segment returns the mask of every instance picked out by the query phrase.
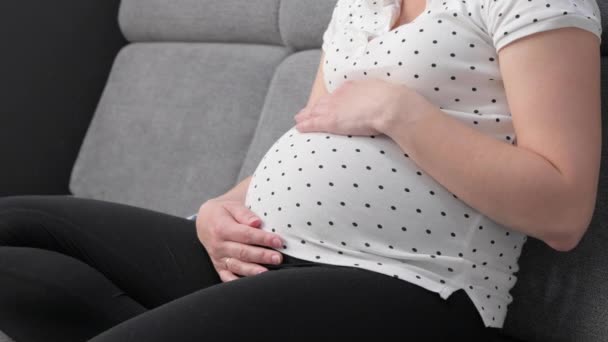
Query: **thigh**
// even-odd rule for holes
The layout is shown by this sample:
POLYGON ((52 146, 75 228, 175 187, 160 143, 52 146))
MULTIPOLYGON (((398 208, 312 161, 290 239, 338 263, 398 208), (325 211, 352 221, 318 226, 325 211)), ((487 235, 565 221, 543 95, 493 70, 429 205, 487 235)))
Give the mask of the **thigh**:
POLYGON ((464 291, 457 291, 445 301, 435 293, 407 282, 375 272, 356 268, 324 265, 320 266, 285 268, 209 287, 173 301, 129 320, 93 338, 93 342, 113 342, 128 339, 146 341, 199 341, 206 340, 239 341, 247 339, 270 341, 305 341, 319 337, 346 338, 385 339, 390 337, 404 341, 452 341, 460 337, 470 341, 485 340, 487 331, 480 317, 464 291))
POLYGON ((29 195, 0 198, 0 246, 31 247, 55 251, 80 260, 96 269, 145 307, 152 308, 199 289, 221 282, 204 248, 197 238, 195 222, 187 219, 129 205, 63 195, 29 195))
POLYGON ((146 309, 132 299, 96 270, 88 265, 73 258, 56 252, 30 247, 6 247, 0 247, 0 329, 17 341, 82 341, 92 337, 122 322, 146 311, 146 309))

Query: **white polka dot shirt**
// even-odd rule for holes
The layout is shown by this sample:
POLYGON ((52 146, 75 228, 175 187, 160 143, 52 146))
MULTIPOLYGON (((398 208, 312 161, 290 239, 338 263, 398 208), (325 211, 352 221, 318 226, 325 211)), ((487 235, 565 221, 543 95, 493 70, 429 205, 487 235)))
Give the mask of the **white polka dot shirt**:
MULTIPOLYGON (((486 326, 502 328, 512 297, 509 292, 516 283, 519 257, 527 236, 497 223, 469 206, 427 174, 389 136, 346 136, 317 132, 299 133, 294 126, 281 136, 267 152, 253 174, 245 200, 247 207, 262 218, 261 228, 281 235, 286 243, 280 252, 303 259, 337 265, 352 266, 378 272, 410 282, 437 293, 445 300, 457 289, 464 289, 474 303, 486 326)), ((428 0, 426 10, 411 22, 396 27, 401 5, 400 0, 338 0, 323 38, 325 84, 331 93, 347 79, 380 78, 389 81, 403 83, 419 92, 446 112, 466 124, 506 143, 514 143, 515 134, 499 67, 497 51, 510 42, 533 33, 572 25, 593 32, 601 39, 600 9, 593 0, 534 0, 526 1, 490 0, 450 1, 428 0)))

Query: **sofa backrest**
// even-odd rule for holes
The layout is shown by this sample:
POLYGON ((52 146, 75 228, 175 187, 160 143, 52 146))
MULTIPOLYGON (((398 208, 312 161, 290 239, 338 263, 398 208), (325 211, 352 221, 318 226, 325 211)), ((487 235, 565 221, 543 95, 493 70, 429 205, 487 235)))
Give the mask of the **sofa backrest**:
MULTIPOLYGON (((252 174, 264 154, 285 131, 294 125, 293 115, 306 104, 319 61, 322 34, 329 22, 336 0, 174 0, 123 0, 119 16, 121 30, 130 42, 118 55, 73 169, 70 188, 74 195, 111 201, 142 207, 180 216, 194 214, 205 200, 223 194, 245 177, 252 174)), ((576 249, 568 253, 556 252, 537 239, 528 239, 520 258, 521 265, 504 329, 507 335, 531 341, 606 341, 608 337, 608 270, 603 263, 608 259, 607 198, 606 159, 603 155, 597 207, 589 232, 576 249)), ((606 60, 602 57, 602 83, 606 86, 606 60)), ((603 134, 603 154, 607 153, 608 134, 603 134)), ((604 15, 608 15, 608 6, 598 1, 604 15)), ((608 90, 604 87, 601 94, 605 100, 608 90)), ((601 54, 608 53, 605 43, 601 54)))
POLYGON ((272 0, 240 1, 182 0, 173 2, 144 0, 127 0, 122 2, 119 17, 120 26, 125 36, 131 43, 120 51, 72 172, 70 189, 75 195, 130 204, 181 216, 195 213, 205 200, 225 193, 238 181, 253 173, 252 169, 261 152, 292 120, 293 115, 306 104, 320 56, 321 35, 330 18, 334 4, 330 1, 286 1, 272 0))

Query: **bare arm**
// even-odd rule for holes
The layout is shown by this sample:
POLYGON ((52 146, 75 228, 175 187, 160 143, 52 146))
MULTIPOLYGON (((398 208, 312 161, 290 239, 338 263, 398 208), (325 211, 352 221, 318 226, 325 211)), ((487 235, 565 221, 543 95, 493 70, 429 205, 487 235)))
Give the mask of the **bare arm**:
MULTIPOLYGON (((429 107, 428 116, 414 125, 401 124, 385 125, 384 131, 409 153, 410 157, 440 183, 468 204, 497 222, 545 242, 556 251, 568 251, 576 247, 590 224, 597 196, 601 151, 600 66, 600 51, 597 37, 579 28, 570 27, 543 32, 515 41, 499 51, 499 59, 517 138, 517 146, 493 138, 445 114, 435 106, 429 107), (558 47, 569 46, 567 50, 558 47)), ((396 108, 408 105, 399 103, 396 108)), ((397 112, 391 117, 400 118, 397 112)))
MULTIPOLYGON (((322 96, 328 94, 328 90, 326 88, 324 83, 323 68, 323 62, 325 53, 321 49, 321 56, 315 79, 308 99, 307 106, 314 104, 322 96)), ((245 203, 245 195, 252 177, 251 174, 241 181, 233 188, 224 194, 216 198, 236 200, 245 203)))

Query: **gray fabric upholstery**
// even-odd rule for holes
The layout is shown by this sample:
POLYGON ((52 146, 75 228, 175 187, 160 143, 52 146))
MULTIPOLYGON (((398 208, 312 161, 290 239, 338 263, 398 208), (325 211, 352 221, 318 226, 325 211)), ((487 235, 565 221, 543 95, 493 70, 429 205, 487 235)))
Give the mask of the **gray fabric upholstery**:
POLYGON ((123 0, 119 16, 119 21, 124 34, 131 41, 152 41, 231 42, 282 45, 282 43, 277 22, 280 0, 259 0, 253 1, 231 0, 176 0, 172 1, 160 0, 123 0))
POLYGON ((299 51, 307 49, 319 49, 322 42, 322 35, 326 28, 335 5, 336 1, 320 1, 282 0, 279 15, 279 27, 281 35, 283 39, 283 44, 292 50, 299 51))
POLYGON ((285 49, 266 45, 235 44, 137 43, 125 47, 118 56, 72 172, 70 189, 77 196, 101 199, 135 205, 183 216, 196 212, 203 201, 226 192, 234 184, 258 120, 270 80, 276 67, 285 56, 285 49))
POLYGON ((7 336, 1 331, 0 332, 0 342, 12 342, 14 341, 7 336))
MULTIPOLYGON (((182 0, 169 2, 158 0, 124 0, 119 22, 127 37, 135 43, 123 50, 117 58, 110 78, 73 170, 71 188, 76 196, 89 197, 135 205, 181 216, 192 214, 204 200, 222 194, 239 181, 252 173, 264 154, 277 138, 294 124, 293 115, 306 104, 320 56, 321 35, 329 21, 335 0, 259 0, 255 1, 223 0, 182 0)), ((596 213, 588 233, 576 249, 567 253, 554 251, 538 240, 530 238, 522 251, 518 283, 512 291, 514 300, 510 307, 503 333, 525 341, 607 341, 608 335, 608 269, 604 265, 608 257, 608 228, 606 159, 608 134, 604 133, 602 169, 596 213)), ((603 103, 608 97, 606 57, 602 58, 603 103)), ((604 23, 608 23, 608 5, 599 0, 604 23)), ((603 106, 603 132, 608 132, 603 106)), ((605 56, 608 51, 605 43, 601 48, 605 56)))
POLYGON ((242 179, 252 174, 265 153, 273 145, 276 140, 295 124, 293 117, 298 111, 306 105, 320 59, 320 50, 314 49, 295 53, 286 58, 276 71, 268 92, 268 96, 261 114, 254 138, 251 143, 249 150, 238 177, 242 179))

